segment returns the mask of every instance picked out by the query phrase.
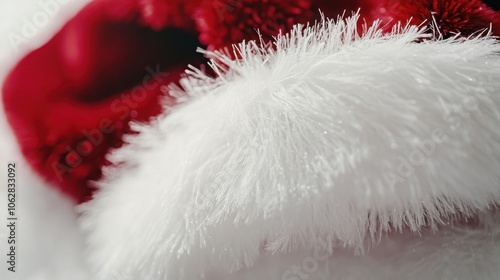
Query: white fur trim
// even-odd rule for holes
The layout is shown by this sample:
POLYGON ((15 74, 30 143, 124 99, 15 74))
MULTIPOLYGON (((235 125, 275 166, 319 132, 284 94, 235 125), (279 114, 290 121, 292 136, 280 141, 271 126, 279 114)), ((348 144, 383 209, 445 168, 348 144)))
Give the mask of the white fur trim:
POLYGON ((290 252, 313 248, 326 238, 336 247, 345 246, 362 252, 373 238, 390 229, 418 231, 426 224, 435 229, 442 219, 486 210, 500 201, 500 94, 500 47, 492 37, 414 42, 426 36, 416 27, 402 28, 384 36, 376 24, 361 38, 356 35, 357 16, 340 22, 327 21, 310 28, 298 27, 289 35, 278 38, 276 51, 260 48, 253 42, 241 44, 239 50, 242 60, 234 62, 217 53, 214 60, 227 66, 215 67, 222 77, 213 80, 192 69, 190 78, 181 81, 186 92, 179 91, 185 102, 149 126, 136 126, 141 134, 128 139, 132 144, 116 152, 111 159, 116 163, 123 163, 119 169, 108 169, 108 177, 93 201, 83 206, 85 212, 81 224, 89 233, 91 260, 104 280, 119 272, 133 279, 197 279, 210 270, 233 271, 252 266, 262 254, 290 252))

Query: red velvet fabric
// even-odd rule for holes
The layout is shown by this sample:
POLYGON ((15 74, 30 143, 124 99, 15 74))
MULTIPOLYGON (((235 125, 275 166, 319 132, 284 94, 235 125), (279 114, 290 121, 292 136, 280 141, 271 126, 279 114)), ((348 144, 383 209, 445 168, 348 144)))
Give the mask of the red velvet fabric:
POLYGON ((275 0, 271 1, 261 0, 202 0, 199 8, 195 13, 195 18, 200 35, 200 41, 208 46, 211 51, 226 48, 230 49, 231 45, 242 41, 257 40, 263 39, 264 42, 271 42, 278 33, 286 34, 296 24, 302 24, 313 23, 321 18, 320 11, 327 17, 336 18, 345 12, 348 16, 359 7, 359 0, 340 0, 336 1, 322 0, 275 0), (260 32, 260 36, 256 31, 260 32))
POLYGON ((381 19, 388 32, 396 22, 401 22, 404 24, 410 20, 411 24, 418 25, 425 21, 424 26, 437 27, 434 32, 444 38, 446 38, 458 35, 466 37, 479 34, 481 30, 485 30, 491 27, 494 35, 500 36, 500 2, 495 0, 416 0, 409 1, 389 0, 362 0, 367 12, 365 15, 370 20, 381 19))
POLYGON ((3 100, 8 120, 13 128, 26 158, 35 169, 49 181, 60 187, 64 192, 80 202, 89 198, 92 190, 92 181, 101 178, 101 167, 107 163, 105 155, 112 148, 120 147, 123 143, 122 135, 130 132, 129 121, 146 121, 161 112, 159 97, 167 104, 174 104, 175 100, 162 91, 162 85, 177 81, 188 63, 199 63, 201 57, 195 52, 199 44, 195 34, 188 28, 174 27, 152 28, 142 18, 139 6, 132 0, 100 0, 92 2, 62 28, 50 41, 21 60, 7 78, 3 86, 3 100))

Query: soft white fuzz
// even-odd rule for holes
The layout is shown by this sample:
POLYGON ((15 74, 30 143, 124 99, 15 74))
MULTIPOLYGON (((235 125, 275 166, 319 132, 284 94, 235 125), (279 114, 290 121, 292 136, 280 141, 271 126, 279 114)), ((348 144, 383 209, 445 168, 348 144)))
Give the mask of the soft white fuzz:
MULTIPOLYGON (((485 211, 500 201, 500 47, 492 37, 442 40, 424 40, 423 31, 415 27, 400 28, 389 35, 383 35, 376 24, 359 38, 356 29, 358 17, 342 21, 326 21, 314 27, 297 27, 291 34, 277 38, 276 51, 262 48, 253 42, 241 44, 239 50, 240 61, 231 61, 221 54, 213 54, 221 77, 214 80, 194 69, 182 83, 184 90, 177 93, 186 101, 149 126, 136 126, 140 134, 128 139, 131 144, 113 154, 111 159, 121 167, 107 170, 107 180, 99 183, 101 189, 93 201, 83 206, 82 226, 88 233, 90 260, 103 279, 198 279, 213 270, 224 274, 253 266, 260 256, 308 250, 325 242, 335 248, 344 247, 364 253, 386 231, 418 232, 424 226, 436 229, 447 220, 485 211)), ((271 280, 282 275, 277 266, 268 275, 271 280)), ((498 243, 493 243, 492 255, 498 256, 498 243)), ((435 273, 444 266, 436 265, 435 273)))

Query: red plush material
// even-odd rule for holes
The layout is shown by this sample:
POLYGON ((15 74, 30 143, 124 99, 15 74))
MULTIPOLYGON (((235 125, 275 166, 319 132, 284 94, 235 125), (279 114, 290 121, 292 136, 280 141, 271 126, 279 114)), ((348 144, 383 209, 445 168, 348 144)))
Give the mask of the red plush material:
POLYGON ((92 181, 101 178, 101 167, 106 164, 105 154, 111 149, 123 145, 122 135, 130 132, 129 121, 144 122, 161 112, 159 96, 168 104, 174 104, 174 100, 162 91, 162 85, 177 81, 188 63, 200 62, 200 56, 195 52, 198 46, 197 35, 189 31, 189 27, 184 29, 167 27, 151 17, 144 19, 139 4, 134 0, 101 0, 92 2, 70 21, 45 45, 27 55, 11 72, 3 86, 3 99, 7 117, 18 139, 23 153, 31 165, 49 181, 54 183, 76 200, 80 202, 89 198, 92 190, 92 181), (155 30, 149 27, 154 24, 155 30))
POLYGON ((478 34, 478 31, 484 30, 491 27, 494 35, 500 35, 500 13, 498 10, 500 5, 499 1, 495 0, 482 1, 480 0, 414 0, 410 1, 388 0, 365 0, 364 5, 369 12, 365 14, 371 19, 381 19, 389 31, 395 23, 400 22, 404 24, 409 20, 413 24, 418 25, 426 20, 426 24, 430 26, 433 24, 437 29, 436 31, 445 38, 457 35, 468 36, 478 34))
POLYGON ((277 0, 273 1, 259 0, 228 0, 216 1, 206 0, 202 2, 201 7, 196 15, 198 29, 200 30, 200 41, 205 44, 211 49, 220 49, 243 40, 256 40, 260 39, 256 31, 258 28, 260 33, 265 41, 271 41, 272 37, 280 33, 284 33, 292 28, 294 24, 306 22, 311 19, 312 15, 311 6, 311 1, 307 0, 277 0))
POLYGON ((195 10, 199 5, 199 0, 194 1, 178 0, 137 0, 139 4, 139 8, 141 16, 141 21, 157 31, 168 26, 181 28, 185 30, 195 31, 195 25, 191 15, 193 15, 195 10))
POLYGON ((353 1, 341 0, 337 1, 319 0, 249 0, 203 0, 195 15, 197 26, 200 33, 200 41, 208 46, 208 50, 216 50, 226 48, 230 48, 232 44, 238 43, 244 40, 261 40, 256 30, 258 29, 262 38, 265 43, 272 41, 273 37, 281 33, 285 34, 297 23, 305 24, 320 19, 320 10, 328 17, 336 17, 346 11, 349 15, 354 11, 358 9, 357 1, 353 1))

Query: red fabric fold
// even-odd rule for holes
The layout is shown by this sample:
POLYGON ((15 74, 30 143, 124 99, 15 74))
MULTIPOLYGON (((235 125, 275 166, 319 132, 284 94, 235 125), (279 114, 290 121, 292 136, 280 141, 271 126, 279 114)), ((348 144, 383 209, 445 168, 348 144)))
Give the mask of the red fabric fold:
POLYGON ((105 154, 111 149, 123 145, 122 135, 130 132, 129 121, 144 122, 161 112, 160 98, 173 106, 175 100, 162 90, 162 86, 177 81, 188 63, 200 63, 200 56, 195 52, 198 45, 196 35, 191 30, 167 27, 155 30, 141 21, 139 6, 133 1, 100 0, 92 2, 70 21, 45 45, 29 54, 18 63, 6 80, 3 87, 3 100, 8 119, 19 141, 23 153, 31 164, 40 174, 79 202, 89 199, 92 189, 92 181, 101 178, 101 167, 106 164, 105 154))

